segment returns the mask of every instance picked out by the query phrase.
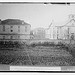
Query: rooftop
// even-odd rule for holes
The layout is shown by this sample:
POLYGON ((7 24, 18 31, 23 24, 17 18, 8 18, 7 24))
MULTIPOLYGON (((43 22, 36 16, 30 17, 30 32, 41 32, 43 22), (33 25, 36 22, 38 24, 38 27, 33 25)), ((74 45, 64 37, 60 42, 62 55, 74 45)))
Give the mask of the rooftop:
POLYGON ((18 19, 7 19, 0 22, 2 23, 0 24, 5 25, 31 25, 27 23, 22 20, 18 19))

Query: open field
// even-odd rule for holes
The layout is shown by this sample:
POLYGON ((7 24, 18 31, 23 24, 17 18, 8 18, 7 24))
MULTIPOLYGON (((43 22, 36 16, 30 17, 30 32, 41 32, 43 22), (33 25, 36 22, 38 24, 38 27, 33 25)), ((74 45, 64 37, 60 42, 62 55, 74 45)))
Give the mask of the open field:
POLYGON ((23 48, 19 49, 21 48, 9 48, 3 49, 5 48, 2 49, 1 47, 0 52, 0 64, 4 64, 15 65, 23 65, 38 66, 71 66, 75 65, 75 58, 64 48, 59 47, 61 46, 41 46, 29 47, 23 46, 23 48))

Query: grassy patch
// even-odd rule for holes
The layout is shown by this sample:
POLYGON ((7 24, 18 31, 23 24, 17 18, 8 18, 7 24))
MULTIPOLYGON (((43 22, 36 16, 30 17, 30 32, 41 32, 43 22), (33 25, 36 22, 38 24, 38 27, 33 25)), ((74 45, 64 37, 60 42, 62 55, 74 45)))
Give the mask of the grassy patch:
MULTIPOLYGON (((72 57, 71 56, 67 51, 67 50, 70 51, 72 49, 73 48, 68 45, 69 44, 64 44, 60 42, 56 44, 53 42, 46 42, 40 43, 42 42, 37 43, 33 43, 28 45, 29 44, 24 43, 20 44, 22 43, 15 42, 13 45, 13 43, 9 44, 10 43, 5 44, 7 45, 6 47, 3 43, 2 45, 3 45, 2 47, 0 46, 1 49, 4 48, 8 48, 10 49, 8 50, 5 49, 5 50, 0 50, 0 64, 4 64, 17 65, 31 65, 36 66, 34 65, 38 66, 36 65, 41 66, 43 65, 44 66, 66 66, 71 65, 69 66, 75 65, 75 59, 72 57), (10 48, 13 48, 13 50, 11 49, 10 48), (69 50, 68 49, 69 49, 71 49, 69 50)), ((72 51, 74 51, 73 49, 72 51)))

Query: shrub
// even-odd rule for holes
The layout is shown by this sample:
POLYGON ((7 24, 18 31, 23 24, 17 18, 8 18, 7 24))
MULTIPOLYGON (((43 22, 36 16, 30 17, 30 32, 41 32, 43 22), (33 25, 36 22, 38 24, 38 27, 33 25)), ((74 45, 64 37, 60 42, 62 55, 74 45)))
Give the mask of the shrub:
POLYGON ((33 47, 38 46, 55 46, 54 42, 39 42, 37 43, 33 43, 29 45, 33 47))
POLYGON ((36 43, 34 43, 29 46, 34 47, 36 46, 36 43))
POLYGON ((45 42, 41 45, 46 46, 55 46, 55 43, 53 42, 45 42))
POLYGON ((59 42, 58 41, 57 46, 63 46, 65 45, 61 42, 59 42))

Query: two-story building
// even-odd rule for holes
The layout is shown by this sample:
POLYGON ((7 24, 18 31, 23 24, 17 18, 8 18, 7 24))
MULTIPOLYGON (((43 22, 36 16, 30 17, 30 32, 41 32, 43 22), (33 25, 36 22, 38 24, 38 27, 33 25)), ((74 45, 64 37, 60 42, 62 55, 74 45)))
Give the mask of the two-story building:
POLYGON ((46 38, 51 39, 75 39, 75 15, 74 14, 70 14, 68 17, 68 20, 63 23, 58 23, 52 22, 49 27, 49 28, 46 29, 46 38))
POLYGON ((0 21, 0 40, 21 40, 30 39, 30 33, 31 25, 27 23, 22 20, 16 19, 8 19, 0 21))

